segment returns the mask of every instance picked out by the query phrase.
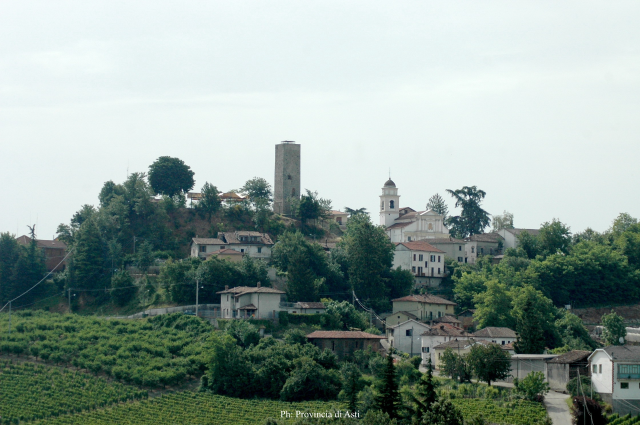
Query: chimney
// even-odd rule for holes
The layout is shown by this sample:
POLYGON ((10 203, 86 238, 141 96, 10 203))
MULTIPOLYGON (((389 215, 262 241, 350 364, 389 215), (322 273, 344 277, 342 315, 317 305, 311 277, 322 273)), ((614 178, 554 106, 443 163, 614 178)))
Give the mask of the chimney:
POLYGON ((440 329, 443 330, 444 330, 444 325, 440 325, 440 329))
POLYGON ((260 288, 261 286, 261 282, 257 282, 257 287, 260 288))
POLYGON ((229 290, 229 286, 227 285, 225 285, 225 291, 229 290))

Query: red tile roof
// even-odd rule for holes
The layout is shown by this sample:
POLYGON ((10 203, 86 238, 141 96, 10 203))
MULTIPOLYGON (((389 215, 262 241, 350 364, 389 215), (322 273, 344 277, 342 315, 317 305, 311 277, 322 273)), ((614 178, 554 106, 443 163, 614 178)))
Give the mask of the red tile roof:
MULTIPOLYGON (((40 240, 36 239, 37 246, 41 248, 53 248, 66 249, 67 245, 64 242, 56 240, 40 240)), ((15 238, 19 245, 27 245, 31 242, 31 238, 25 235, 15 238)))
POLYGON ((393 298, 392 302, 400 301, 411 302, 417 302, 431 304, 456 305, 458 305, 454 302, 450 301, 443 298, 428 294, 421 295, 411 295, 400 298, 394 299, 393 298))
POLYGON ((238 287, 231 288, 223 291, 216 292, 216 294, 235 294, 236 296, 241 295, 247 293, 265 293, 284 294, 285 292, 273 288, 263 287, 251 287, 242 286, 238 287))
POLYGON ((305 336, 310 339, 385 339, 385 337, 380 335, 375 335, 368 333, 360 331, 315 331, 312 333, 305 336))
POLYGON ((396 243, 396 246, 400 245, 404 246, 410 250, 415 251, 431 252, 440 253, 445 253, 445 252, 436 248, 428 243, 424 241, 416 241, 414 242, 406 242, 396 243))

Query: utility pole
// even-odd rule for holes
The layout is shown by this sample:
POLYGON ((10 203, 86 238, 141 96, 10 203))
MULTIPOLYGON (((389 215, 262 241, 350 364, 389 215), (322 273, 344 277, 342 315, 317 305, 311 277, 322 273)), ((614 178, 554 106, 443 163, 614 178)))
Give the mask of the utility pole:
POLYGON ((12 303, 10 300, 9 305, 9 326, 8 333, 10 336, 11 330, 11 317, 12 307, 12 303))
POLYGON ((199 298, 200 279, 196 279, 196 309, 195 313, 196 317, 198 316, 199 298))
POLYGON ((412 325, 411 332, 411 346, 410 353, 411 351, 411 356, 413 356, 413 338, 414 328, 412 325))

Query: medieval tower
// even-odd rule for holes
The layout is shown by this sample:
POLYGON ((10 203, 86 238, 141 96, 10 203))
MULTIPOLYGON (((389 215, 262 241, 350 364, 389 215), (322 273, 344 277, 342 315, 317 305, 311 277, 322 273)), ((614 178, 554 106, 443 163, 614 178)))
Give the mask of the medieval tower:
POLYGON ((290 215, 291 211, 290 204, 292 198, 299 198, 300 194, 300 159, 301 145, 291 141, 284 141, 275 146, 275 169, 274 192, 274 200, 273 209, 276 214, 290 215))

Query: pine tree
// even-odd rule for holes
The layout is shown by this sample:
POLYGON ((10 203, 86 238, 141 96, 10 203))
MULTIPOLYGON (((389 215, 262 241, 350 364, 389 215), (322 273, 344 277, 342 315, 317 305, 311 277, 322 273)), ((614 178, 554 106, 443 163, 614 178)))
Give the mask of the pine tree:
POLYGON ((292 257, 288 269, 287 297, 289 302, 306 301, 319 301, 319 289, 323 282, 323 279, 316 279, 314 274, 310 267, 306 256, 301 253, 295 253, 292 257))
POLYGON ((427 210, 431 209, 438 214, 443 216, 443 219, 446 219, 448 215, 448 208, 443 198, 438 194, 434 194, 429 200, 426 206, 427 210))
POLYGON ((516 323, 516 330, 518 335, 518 339, 514 344, 514 348, 517 353, 528 354, 539 354, 543 353, 545 346, 545 341, 544 328, 540 322, 540 317, 531 300, 527 300, 521 314, 518 315, 516 323))
POLYGON ((12 278, 14 267, 20 255, 20 247, 13 235, 8 232, 0 233, 0 307, 10 299, 9 296, 12 283, 12 278))
POLYGON ((431 357, 429 356, 427 367, 427 371, 417 383, 416 394, 413 398, 415 404, 414 417, 418 422, 422 420, 426 413, 431 410, 432 404, 439 400, 436 391, 436 384, 433 377, 432 364, 431 357))
POLYGON ((397 412, 401 404, 399 391, 398 390, 398 384, 396 381, 396 373, 393 361, 393 350, 391 349, 387 356, 385 368, 383 374, 380 392, 379 396, 376 399, 376 407, 383 412, 388 414, 391 419, 395 418, 398 416, 397 412))
POLYGON ((99 287, 104 277, 104 262, 102 244, 100 234, 97 226, 93 220, 88 220, 81 225, 77 235, 72 264, 75 283, 78 287, 85 288, 94 288, 99 287))

